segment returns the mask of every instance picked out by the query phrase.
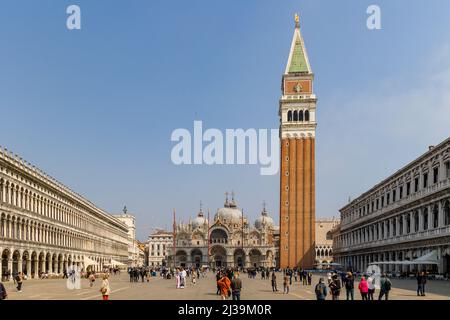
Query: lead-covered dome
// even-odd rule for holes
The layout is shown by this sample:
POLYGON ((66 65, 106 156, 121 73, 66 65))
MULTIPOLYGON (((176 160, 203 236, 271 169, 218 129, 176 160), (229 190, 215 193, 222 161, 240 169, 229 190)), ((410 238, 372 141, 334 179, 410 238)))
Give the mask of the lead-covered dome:
POLYGON ((228 201, 228 197, 227 197, 223 208, 218 209, 218 210, 215 216, 215 220, 219 220, 223 221, 227 223, 240 223, 242 220, 243 215, 241 210, 238 208, 233 195, 231 202, 228 201))
POLYGON ((268 214, 265 208, 265 206, 262 212, 261 211, 261 216, 256 219, 255 224, 255 228, 256 228, 260 230, 264 228, 264 227, 273 228, 274 228, 274 220, 268 214))
POLYGON ((198 215, 191 223, 193 229, 195 229, 203 227, 206 223, 207 222, 202 211, 201 209, 198 215))

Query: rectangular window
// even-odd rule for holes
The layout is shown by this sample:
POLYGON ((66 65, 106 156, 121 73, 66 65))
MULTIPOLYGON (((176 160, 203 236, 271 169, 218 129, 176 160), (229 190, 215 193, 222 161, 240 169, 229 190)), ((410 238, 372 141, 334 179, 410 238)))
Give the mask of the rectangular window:
POLYGON ((419 178, 415 178, 414 181, 414 192, 420 191, 419 190, 419 178))
POLYGON ((426 188, 428 185, 428 173, 425 173, 423 176, 423 188, 426 188))
POLYGON ((395 202, 396 200, 396 190, 393 190, 393 192, 392 201, 395 202))
POLYGON ((436 166, 433 170, 433 184, 436 184, 438 182, 439 178, 439 168, 437 167, 436 166))
POLYGON ((381 199, 381 207, 384 207, 384 196, 382 196, 381 199))
POLYGON ((445 163, 446 173, 446 177, 449 178, 450 178, 450 161, 448 161, 445 163))
POLYGON ((401 200, 403 196, 403 186, 400 186, 399 191, 399 200, 401 200))
POLYGON ((390 201, 390 193, 388 193, 387 196, 387 205, 389 205, 390 201))
POLYGON ((380 209, 379 208, 379 199, 377 199, 376 202, 376 210, 380 209))

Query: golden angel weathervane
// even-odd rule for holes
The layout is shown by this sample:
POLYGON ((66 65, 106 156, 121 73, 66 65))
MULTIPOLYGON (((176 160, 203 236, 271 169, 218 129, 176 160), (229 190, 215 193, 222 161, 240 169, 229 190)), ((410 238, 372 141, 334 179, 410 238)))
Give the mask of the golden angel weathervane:
POLYGON ((295 15, 295 23, 298 28, 299 25, 299 16, 297 12, 295 15))

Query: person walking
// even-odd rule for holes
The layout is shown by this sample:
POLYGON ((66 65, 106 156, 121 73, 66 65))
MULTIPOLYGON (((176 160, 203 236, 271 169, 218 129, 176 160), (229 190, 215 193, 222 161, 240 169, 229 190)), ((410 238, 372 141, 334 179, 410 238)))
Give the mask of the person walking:
POLYGON ((109 283, 108 276, 106 273, 104 276, 103 274, 103 279, 100 291, 102 295, 103 300, 109 300, 109 298, 111 291, 109 283))
POLYGON ((337 275, 333 275, 332 278, 332 280, 329 286, 332 297, 332 300, 339 300, 339 298, 341 290, 341 283, 337 275))
POLYGON ((375 286, 375 280, 374 276, 370 276, 367 280, 368 286, 368 300, 374 300, 375 286))
POLYGON ((330 271, 329 273, 328 271, 327 276, 327 277, 328 284, 329 286, 332 280, 332 275, 330 271))
POLYGON ((273 292, 277 292, 278 291, 277 286, 276 275, 274 270, 272 271, 271 280, 272 288, 273 292))
POLYGON ((17 286, 17 288, 18 292, 22 292, 23 277, 23 273, 22 272, 18 272, 15 278, 15 279, 17 286))
POLYGON ((89 286, 92 288, 94 284, 95 280, 95 276, 93 272, 89 275, 89 286))
POLYGON ((310 285, 311 287, 312 281, 312 272, 308 272, 307 279, 309 287, 310 285))
POLYGON ((324 278, 321 277, 319 280, 319 283, 317 284, 315 288, 315 292, 317 300, 326 300, 327 293, 327 288, 325 284, 324 283, 324 278))
POLYGON ((232 299, 235 300, 240 300, 240 298, 242 287, 242 281, 239 277, 237 271, 234 275, 232 282, 231 280, 232 299))
POLYGON ((426 277, 425 272, 422 272, 417 275, 417 296, 425 296, 425 285, 427 280, 426 277))
POLYGON ((2 282, 0 282, 0 300, 4 300, 6 299, 8 295, 7 294, 6 289, 2 282))
POLYGON ((290 277, 289 276, 287 273, 285 273, 284 278, 283 285, 284 289, 283 293, 285 294, 289 294, 290 277))
POLYGON ((217 283, 220 289, 220 294, 222 298, 222 300, 227 300, 230 294, 230 290, 231 282, 227 276, 223 273, 220 279, 217 283))
POLYGON ((389 293, 391 289, 392 285, 391 281, 388 278, 386 274, 387 273, 383 273, 380 280, 380 293, 378 299, 378 300, 382 300, 382 299, 384 295, 386 301, 389 297, 389 293))
POLYGON ((186 282, 187 273, 185 269, 183 268, 182 267, 180 274, 180 288, 183 289, 185 288, 186 282))
POLYGON ((191 281, 194 286, 196 285, 197 273, 195 272, 193 272, 191 276, 191 281))
POLYGON ((369 291, 368 283, 365 278, 366 277, 362 276, 360 282, 358 286, 359 291, 360 289, 360 295, 361 293, 362 300, 368 300, 368 289, 369 291))
POLYGON ((354 278, 351 272, 348 272, 346 277, 345 278, 346 299, 349 300, 354 300, 354 278))
POLYGON ((216 274, 216 280, 217 288, 216 295, 220 295, 220 291, 219 280, 221 279, 221 275, 219 270, 216 274))

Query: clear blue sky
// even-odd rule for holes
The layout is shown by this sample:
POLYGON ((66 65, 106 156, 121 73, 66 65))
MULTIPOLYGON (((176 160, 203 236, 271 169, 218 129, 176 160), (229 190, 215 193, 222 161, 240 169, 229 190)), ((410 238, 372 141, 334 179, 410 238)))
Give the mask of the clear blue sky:
POLYGON ((264 1, 260 0, 230 1, 161 1, 127 0, 107 1, 1 0, 0 5, 0 143, 53 176, 109 212, 119 213, 125 203, 136 216, 139 239, 144 240, 152 227, 171 227, 172 209, 183 219, 197 215, 200 200, 214 212, 223 204, 225 190, 235 190, 238 203, 252 219, 259 215, 264 199, 271 213, 278 222, 279 176, 259 176, 259 166, 175 166, 170 162, 171 134, 175 128, 192 128, 194 120, 202 120, 207 128, 277 128, 281 76, 286 63, 294 25, 293 14, 298 11, 311 64, 316 76, 315 89, 318 97, 317 166, 317 217, 336 216, 349 197, 354 197, 424 152, 429 145, 438 143, 449 136, 450 102, 450 0, 421 1, 350 1, 264 1), (78 3, 82 12, 82 31, 69 31, 66 27, 66 7, 78 3), (374 3, 382 9, 382 30, 370 31, 366 28, 367 6, 374 3))

